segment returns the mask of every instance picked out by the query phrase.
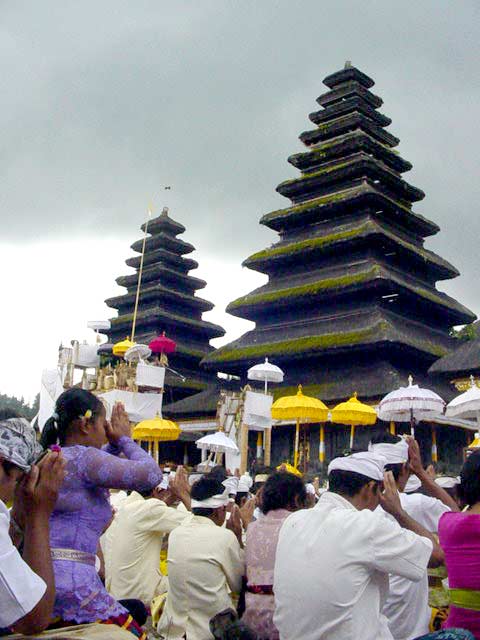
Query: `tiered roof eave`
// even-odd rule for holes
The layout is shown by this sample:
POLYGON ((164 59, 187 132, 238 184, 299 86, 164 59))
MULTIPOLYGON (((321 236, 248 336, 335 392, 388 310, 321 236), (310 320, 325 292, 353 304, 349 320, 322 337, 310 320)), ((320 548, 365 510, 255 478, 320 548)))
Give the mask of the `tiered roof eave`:
POLYGON ((446 260, 419 244, 415 243, 398 229, 389 225, 369 214, 363 216, 345 220, 343 224, 317 229, 312 224, 307 230, 304 235, 289 241, 283 240, 266 249, 257 252, 249 257, 243 262, 243 266, 267 274, 280 267, 284 268, 298 259, 300 255, 306 261, 322 258, 330 252, 335 252, 342 248, 353 251, 359 243, 368 241, 374 243, 376 239, 387 250, 391 252, 396 251, 404 254, 406 258, 426 267, 431 271, 433 279, 438 280, 449 279, 459 275, 459 271, 446 260))
POLYGON ((283 308, 291 309, 294 313, 300 308, 318 304, 332 303, 335 298, 339 300, 346 295, 352 304, 355 300, 355 293, 364 297, 368 290, 375 289, 378 295, 395 295, 408 300, 408 305, 424 307, 425 311, 445 317, 445 322, 451 326, 471 322, 476 316, 454 299, 430 286, 411 278, 373 259, 352 265, 347 271, 342 263, 334 270, 327 272, 323 269, 318 272, 313 271, 301 278, 302 284, 294 284, 290 282, 288 287, 280 283, 271 282, 232 302, 227 308, 227 312, 251 320, 255 320, 264 315, 278 311, 283 308))
POLYGON ((453 343, 451 338, 443 332, 434 330, 414 321, 408 320, 385 309, 374 306, 372 308, 347 314, 342 318, 321 320, 317 318, 312 327, 307 321, 302 325, 279 324, 274 328, 262 331, 255 329, 243 335, 239 339, 220 348, 205 358, 202 363, 205 367, 230 372, 238 371, 249 366, 251 362, 266 357, 272 357, 280 364, 293 360, 324 359, 331 356, 368 350, 382 351, 402 350, 412 356, 431 363, 451 350, 453 343))
POLYGON ((337 191, 316 197, 312 197, 310 200, 268 213, 261 218, 260 223, 276 231, 283 232, 288 228, 303 227, 336 215, 369 206, 375 207, 386 219, 390 219, 393 224, 414 231, 420 238, 436 234, 439 230, 438 225, 420 215, 382 191, 380 186, 368 180, 362 180, 359 184, 337 191))

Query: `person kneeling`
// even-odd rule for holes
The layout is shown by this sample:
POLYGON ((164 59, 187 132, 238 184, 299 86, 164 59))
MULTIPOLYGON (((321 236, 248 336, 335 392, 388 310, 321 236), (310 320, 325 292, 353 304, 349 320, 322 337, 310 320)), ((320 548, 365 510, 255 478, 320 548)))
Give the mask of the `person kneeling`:
POLYGON ((158 624, 157 630, 162 637, 172 640, 186 637, 190 640, 205 640, 213 637, 208 622, 218 613, 232 607, 229 590, 234 593, 240 592, 244 570, 244 556, 241 539, 242 531, 238 507, 234 507, 226 528, 221 527, 225 520, 228 501, 228 490, 217 479, 206 476, 197 481, 191 488, 191 502, 192 514, 170 534, 168 555, 169 591, 164 610, 158 624))

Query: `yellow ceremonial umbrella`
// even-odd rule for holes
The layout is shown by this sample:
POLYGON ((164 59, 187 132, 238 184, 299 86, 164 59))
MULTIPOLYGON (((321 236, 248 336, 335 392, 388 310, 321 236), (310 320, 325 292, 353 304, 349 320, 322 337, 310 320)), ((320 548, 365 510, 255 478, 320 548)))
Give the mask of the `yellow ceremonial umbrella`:
POLYGON ((480 433, 476 432, 473 440, 469 446, 468 445, 468 449, 472 449, 474 450, 480 448, 480 433))
POLYGON ((112 350, 113 355, 123 357, 128 350, 136 344, 131 341, 129 337, 126 337, 125 340, 119 342, 113 345, 112 350))
POLYGON ((331 419, 332 423, 348 425, 351 427, 350 440, 350 449, 353 449, 353 444, 355 429, 355 425, 374 425, 377 419, 377 412, 370 406, 360 402, 357 398, 357 392, 347 401, 339 404, 331 411, 331 419))
POLYGON ((135 426, 131 437, 135 440, 149 442, 149 452, 151 452, 150 447, 150 443, 153 443, 153 457, 158 463, 158 442, 174 441, 178 439, 181 432, 180 428, 175 422, 162 418, 157 414, 155 418, 142 421, 135 426))
POLYGON ((291 465, 287 462, 285 462, 276 467, 277 472, 278 471, 282 471, 283 470, 287 472, 297 476, 298 477, 302 477, 302 473, 297 469, 293 466, 291 465))
POLYGON ((302 391, 302 385, 299 384, 297 394, 293 396, 285 396, 280 398, 274 402, 271 408, 271 414, 273 419, 280 420, 287 420, 296 419, 295 445, 294 450, 294 467, 297 468, 298 458, 300 420, 304 420, 310 422, 325 422, 329 411, 325 404, 319 399, 304 395, 302 391))

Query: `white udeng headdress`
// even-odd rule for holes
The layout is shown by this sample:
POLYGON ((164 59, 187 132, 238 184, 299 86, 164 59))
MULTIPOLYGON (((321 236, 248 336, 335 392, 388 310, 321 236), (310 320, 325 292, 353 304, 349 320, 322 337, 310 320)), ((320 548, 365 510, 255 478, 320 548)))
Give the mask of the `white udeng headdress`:
POLYGON ((229 503, 229 495, 227 487, 222 494, 217 494, 203 500, 199 500, 191 499, 191 508, 216 509, 225 506, 229 503))
POLYGON ((360 474, 377 481, 383 481, 383 475, 384 467, 387 462, 384 457, 369 451, 356 453, 349 456, 341 457, 335 459, 331 461, 328 467, 328 474, 335 470, 339 470, 353 472, 360 474))
POLYGON ((239 478, 235 476, 230 476, 225 479, 222 483, 224 487, 226 487, 228 494, 231 494, 236 495, 239 490, 239 478))
POLYGON ((402 464, 408 462, 408 443, 403 438, 396 443, 387 443, 369 444, 368 451, 383 456, 387 460, 386 464, 402 464))

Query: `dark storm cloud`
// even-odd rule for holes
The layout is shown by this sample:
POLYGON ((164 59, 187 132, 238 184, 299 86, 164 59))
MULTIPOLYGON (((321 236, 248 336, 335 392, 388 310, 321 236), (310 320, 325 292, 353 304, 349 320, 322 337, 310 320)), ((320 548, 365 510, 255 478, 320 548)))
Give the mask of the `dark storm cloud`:
POLYGON ((400 152, 415 165, 408 178, 428 195, 415 209, 440 224, 442 232, 426 244, 456 264, 463 276, 447 286, 461 301, 480 311, 475 279, 480 269, 477 246, 480 233, 478 163, 479 134, 478 117, 479 2, 428 0, 416 2, 317 0, 180 2, 176 0, 78 2, 42 0, 0 2, 0 76, 2 80, 0 166, 0 208, 4 242, 67 235, 109 234, 136 239, 146 205, 152 197, 159 208, 166 199, 172 204, 172 215, 188 226, 187 237, 204 252, 241 260, 276 237, 258 225, 260 215, 287 202, 273 190, 280 181, 295 174, 285 157, 301 148, 296 136, 309 126, 307 114, 315 109, 315 99, 322 90, 321 79, 350 59, 377 81, 375 89, 385 100, 383 111, 394 120, 390 130, 401 138, 400 152), (162 185, 172 185, 173 192, 162 192, 162 185))

